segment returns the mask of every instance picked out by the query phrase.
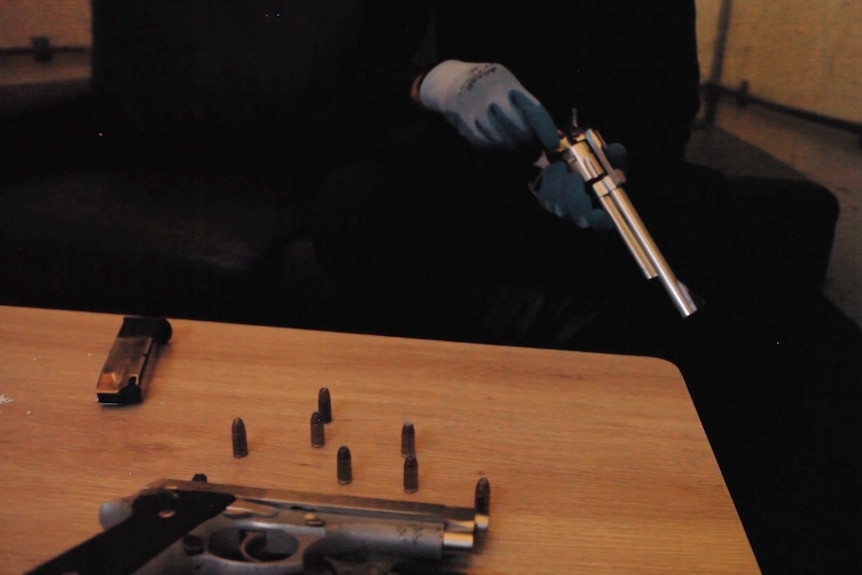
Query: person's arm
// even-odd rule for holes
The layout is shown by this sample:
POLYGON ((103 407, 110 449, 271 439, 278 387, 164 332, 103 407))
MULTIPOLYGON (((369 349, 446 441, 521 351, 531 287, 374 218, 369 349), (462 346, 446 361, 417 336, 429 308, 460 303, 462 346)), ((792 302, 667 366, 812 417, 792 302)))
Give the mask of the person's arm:
POLYGON ((440 59, 456 58, 467 61, 499 62, 505 65, 549 111, 557 124, 562 127, 569 121, 571 108, 577 108, 580 123, 599 130, 608 141, 619 142, 626 146, 631 169, 652 161, 675 161, 682 157, 699 103, 698 93, 699 73, 695 32, 694 0, 636 3, 620 0, 593 2, 571 0, 562 4, 532 7, 528 11, 496 10, 466 2, 438 2, 438 45, 440 59))
POLYGON ((494 62, 468 62, 452 59, 439 63, 412 84, 422 108, 438 113, 450 123, 467 142, 477 149, 517 150, 522 149, 553 149, 559 141, 556 125, 548 112, 536 98, 524 87, 515 75, 502 64, 494 62))

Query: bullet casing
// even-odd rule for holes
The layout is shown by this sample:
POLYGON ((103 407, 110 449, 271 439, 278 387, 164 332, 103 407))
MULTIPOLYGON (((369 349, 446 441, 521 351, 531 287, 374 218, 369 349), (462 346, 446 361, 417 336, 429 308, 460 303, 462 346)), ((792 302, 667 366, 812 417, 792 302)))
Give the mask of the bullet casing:
POLYGON ((340 446, 337 455, 337 479, 339 484, 345 485, 352 482, 352 456, 350 450, 347 446, 340 446))
POLYGON ((406 456, 404 461, 403 478, 403 482, 404 492, 411 493, 418 491, 419 487, 418 461, 414 453, 406 456))
POLYGON ((316 411, 312 413, 310 421, 310 438, 312 447, 319 448, 325 446, 325 430, 322 415, 316 411))

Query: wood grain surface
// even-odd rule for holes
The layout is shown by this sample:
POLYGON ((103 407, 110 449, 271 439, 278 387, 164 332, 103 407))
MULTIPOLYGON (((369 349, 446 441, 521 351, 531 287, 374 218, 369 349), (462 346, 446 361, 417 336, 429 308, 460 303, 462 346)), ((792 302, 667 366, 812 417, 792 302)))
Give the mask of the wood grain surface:
POLYGON ((26 571, 101 530, 97 512, 102 502, 131 494, 159 478, 189 479, 197 472, 206 473, 211 482, 472 506, 476 479, 487 476, 492 486, 490 531, 482 552, 471 557, 471 573, 755 573, 758 567, 679 371, 659 359, 393 338, 178 320, 171 320, 174 333, 155 366, 148 395, 141 405, 119 408, 100 406, 95 397, 95 382, 121 323, 122 316, 0 306, 0 554, 3 574, 26 571), (420 491, 407 495, 402 488, 401 425, 407 420, 415 424, 420 476, 420 491), (309 421, 321 386, 331 389, 334 421, 326 426, 326 446, 316 449, 310 446, 309 421), (234 417, 243 417, 248 433, 249 457, 237 459, 232 456, 230 428, 234 417), (344 486, 336 482, 336 453, 340 444, 351 447, 354 483, 344 486))

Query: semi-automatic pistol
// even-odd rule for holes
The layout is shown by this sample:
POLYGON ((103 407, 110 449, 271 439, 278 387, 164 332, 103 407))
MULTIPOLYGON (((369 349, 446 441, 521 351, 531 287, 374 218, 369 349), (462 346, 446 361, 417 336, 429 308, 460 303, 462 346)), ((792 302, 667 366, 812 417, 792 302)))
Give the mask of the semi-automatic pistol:
POLYGON ((486 499, 470 507, 454 507, 434 504, 340 495, 324 495, 208 483, 204 481, 159 480, 134 496, 104 503, 99 514, 104 531, 33 570, 30 575, 89 574, 101 573, 146 575, 167 574, 232 574, 261 575, 278 574, 361 575, 397 573, 458 573, 477 545, 477 537, 488 529, 489 512, 486 499))

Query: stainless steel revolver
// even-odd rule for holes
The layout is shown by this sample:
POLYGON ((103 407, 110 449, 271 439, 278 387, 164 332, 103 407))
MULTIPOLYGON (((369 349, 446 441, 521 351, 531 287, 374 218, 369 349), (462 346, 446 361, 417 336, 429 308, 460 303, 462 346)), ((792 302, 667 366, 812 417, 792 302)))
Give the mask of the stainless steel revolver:
POLYGON ((479 484, 488 482, 482 478, 478 484, 475 507, 461 507, 339 495, 321 495, 289 491, 214 484, 203 481, 159 480, 135 495, 102 504, 99 520, 106 530, 31 571, 33 575, 76 573, 81 574, 242 574, 253 575, 290 574, 341 575, 459 573, 477 544, 477 537, 488 529, 488 495, 480 496, 479 484))
POLYGON ((572 128, 568 134, 562 134, 558 147, 549 153, 565 161, 570 170, 580 175, 593 192, 601 205, 611 218, 618 232, 647 279, 658 278, 682 317, 688 317, 697 311, 697 307, 686 286, 677 279, 631 202, 623 186, 626 182, 623 171, 613 166, 606 154, 607 145, 600 134, 594 129, 578 128, 576 115, 573 111, 572 128))

